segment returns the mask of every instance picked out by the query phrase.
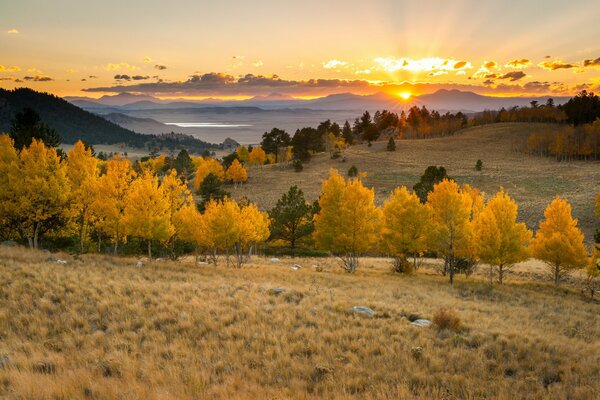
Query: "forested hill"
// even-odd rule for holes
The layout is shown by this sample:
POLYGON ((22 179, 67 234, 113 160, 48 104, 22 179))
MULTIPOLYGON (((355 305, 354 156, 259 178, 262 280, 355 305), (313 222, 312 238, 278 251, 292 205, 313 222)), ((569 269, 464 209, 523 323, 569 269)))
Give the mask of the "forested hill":
POLYGON ((153 135, 140 134, 122 127, 99 116, 84 110, 56 96, 46 93, 39 92, 26 88, 19 88, 12 90, 0 89, 0 132, 8 132, 15 114, 27 107, 34 109, 41 117, 42 121, 59 132, 63 143, 71 144, 80 139, 89 144, 111 144, 124 143, 130 146, 142 148, 176 149, 185 148, 192 152, 201 152, 205 149, 212 149, 220 146, 204 142, 190 136, 177 134, 153 135))

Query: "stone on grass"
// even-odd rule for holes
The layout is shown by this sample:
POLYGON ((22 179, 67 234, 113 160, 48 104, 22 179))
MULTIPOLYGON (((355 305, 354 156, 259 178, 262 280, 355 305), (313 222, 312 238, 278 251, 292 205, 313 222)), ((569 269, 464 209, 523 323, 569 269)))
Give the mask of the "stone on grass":
POLYGON ((144 265, 142 261, 140 260, 141 261, 137 261, 136 266, 138 267, 142 267, 144 265))
POLYGON ((301 265, 297 264, 294 264, 291 268, 291 269, 296 271, 300 269, 301 267, 302 269, 301 265))
POLYGON ((425 319, 418 319, 412 322, 411 321, 411 325, 419 327, 426 327, 430 325, 431 325, 432 321, 425 319))
POLYGON ((364 306, 353 306, 350 311, 354 313, 356 313, 370 317, 373 317, 375 313, 371 308, 364 306))
POLYGON ((278 258, 271 258, 270 261, 272 263, 276 263, 280 262, 280 259, 278 258))
POLYGON ((60 259, 56 260, 56 263, 62 265, 66 265, 67 263, 67 261, 65 260, 60 259))
POLYGON ((10 358, 6 355, 2 355, 1 357, 0 355, 0 369, 6 369, 12 365, 10 358))
POLYGON ((285 288, 277 287, 275 288, 273 288, 269 289, 268 293, 272 295, 278 295, 282 293, 286 290, 285 288))

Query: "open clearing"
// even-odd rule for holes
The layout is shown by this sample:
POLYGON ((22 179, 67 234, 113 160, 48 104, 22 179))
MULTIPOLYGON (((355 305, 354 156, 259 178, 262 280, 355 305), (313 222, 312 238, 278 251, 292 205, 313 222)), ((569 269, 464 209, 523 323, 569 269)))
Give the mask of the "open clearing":
POLYGON ((392 275, 388 260, 363 258, 355 276, 342 272, 334 259, 283 259, 278 264, 256 257, 241 270, 194 264, 193 260, 156 261, 137 268, 136 260, 87 255, 78 260, 67 255, 0 247, 0 397, 11 399, 223 399, 236 398, 259 399, 376 399, 596 399, 600 397, 600 323, 597 303, 586 300, 578 292, 513 277, 506 286, 492 289, 480 278, 460 279, 452 288, 446 279, 425 268, 412 276, 392 275), (461 319, 462 328, 458 331, 412 326, 408 320, 418 317, 430 319, 439 307, 451 308, 461 319), (376 312, 373 319, 349 312, 352 306, 368 306, 376 312), (295 262, 304 266, 296 272, 289 267, 295 262), (325 273, 313 270, 313 263, 325 268, 325 273), (55 262, 62 257, 67 265, 55 262), (275 295, 275 288, 285 289, 275 295))
POLYGON ((600 161, 558 162, 554 159, 532 156, 512 151, 512 142, 525 138, 532 132, 554 129, 557 125, 517 123, 502 123, 469 128, 449 137, 429 139, 396 141, 397 152, 386 152, 387 141, 373 143, 372 148, 365 145, 352 146, 344 152, 347 161, 331 160, 328 154, 318 154, 306 163, 302 172, 296 173, 291 166, 275 165, 249 169, 250 183, 231 191, 235 198, 246 196, 266 209, 272 207, 280 196, 294 184, 302 189, 310 200, 316 199, 320 193, 322 180, 326 178, 330 167, 337 168, 344 175, 353 164, 361 171, 367 172, 366 185, 375 189, 376 200, 380 205, 396 186, 406 185, 411 190, 428 165, 443 165, 447 170, 448 174, 460 183, 468 183, 490 194, 496 193, 502 185, 519 204, 520 218, 531 228, 537 228, 545 208, 556 194, 565 197, 571 204, 588 243, 591 243, 597 220, 594 215, 594 195, 600 192, 600 161), (483 170, 479 172, 474 169, 477 159, 483 160, 483 170))

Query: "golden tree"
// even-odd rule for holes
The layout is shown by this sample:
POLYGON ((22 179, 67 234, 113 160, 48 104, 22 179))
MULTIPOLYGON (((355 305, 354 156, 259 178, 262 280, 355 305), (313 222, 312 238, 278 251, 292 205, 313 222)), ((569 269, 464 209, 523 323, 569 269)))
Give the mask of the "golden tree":
POLYGON ((336 170, 332 169, 329 178, 323 182, 323 190, 319 199, 320 211, 315 217, 315 239, 320 247, 341 256, 346 270, 351 273, 355 272, 358 264, 358 259, 361 254, 372 249, 378 239, 381 210, 374 205, 374 191, 363 186, 360 180, 353 179, 346 183, 336 170))
MULTIPOLYGON (((173 168, 164 176, 160 184, 164 194, 167 199, 169 206, 169 220, 171 224, 174 224, 174 220, 175 216, 180 209, 186 205, 193 204, 193 197, 187 185, 178 175, 176 169, 173 168)), ((173 235, 170 239, 172 256, 174 257, 174 252, 175 236, 180 236, 178 231, 174 230, 173 235)))
POLYGON ((79 231, 79 251, 83 253, 87 235, 87 231, 90 220, 92 216, 93 206, 98 194, 99 175, 98 166, 98 161, 92 154, 91 148, 86 149, 84 145, 81 141, 77 141, 73 148, 68 154, 66 162, 67 174, 72 186, 71 197, 72 208, 79 231))
POLYGON ((247 147, 243 145, 237 147, 236 152, 239 160, 243 163, 244 163, 248 162, 249 158, 249 152, 247 147))
POLYGON ((100 177, 98 194, 93 206, 93 212, 95 216, 95 226, 98 231, 106 233, 112 240, 114 244, 114 254, 117 254, 118 250, 119 242, 126 237, 122 224, 127 198, 131 183, 137 174, 133 171, 131 161, 117 154, 106 163, 106 173, 100 177))
POLYGON ((428 232, 428 247, 436 252, 444 258, 445 264, 444 272, 448 272, 451 285, 454 279, 456 257, 472 253, 472 233, 471 218, 473 199, 471 195, 460 191, 458 185, 453 181, 445 179, 443 181, 435 185, 433 191, 428 194, 427 206, 430 216, 430 228, 428 232))
POLYGON ((396 258, 395 267, 398 272, 405 270, 408 256, 413 256, 413 268, 417 269, 416 259, 417 255, 426 250, 426 236, 428 224, 428 211, 414 193, 410 193, 405 186, 395 189, 389 199, 385 201, 383 208, 382 235, 384 249, 396 258))
MULTIPOLYGON (((600 218, 600 193, 598 193, 595 198, 595 213, 598 218, 600 218)), ((599 121, 600 121, 600 120, 596 120, 599 121)))
POLYGON ((16 230, 21 232, 18 210, 17 191, 15 186, 20 184, 20 161, 12 139, 5 133, 0 136, 0 225, 6 232, 16 230))
POLYGON ((240 162, 236 158, 232 163, 227 170, 225 174, 225 179, 231 181, 236 185, 243 182, 247 181, 248 177, 246 170, 240 162))
POLYGON ((156 241, 167 242, 172 235, 174 230, 171 221, 170 203, 162 187, 160 187, 157 177, 151 171, 147 170, 131 184, 131 188, 126 197, 126 205, 124 211, 123 222, 126 232, 130 235, 147 241, 148 254, 148 258, 152 259, 152 241, 156 241))
POLYGON ((518 212, 518 205, 503 189, 489 200, 475 221, 475 237, 477 244, 479 257, 484 262, 490 265, 490 281, 491 283, 494 267, 497 272, 498 283, 502 285, 504 276, 514 264, 526 260, 529 256, 527 246, 533 236, 524 223, 517 222, 518 212))
POLYGON ((218 177, 222 181, 225 177, 225 171, 223 167, 220 162, 212 158, 204 158, 206 159, 198 158, 200 159, 194 160, 197 165, 194 182, 194 189, 197 190, 201 187, 200 186, 206 177, 211 173, 218 177))
MULTIPOLYGON (((197 251, 204 252, 210 249, 214 249, 212 238, 206 224, 206 218, 201 214, 193 203, 185 204, 175 213, 173 219, 173 224, 177 237, 183 241, 194 245, 197 251)), ((216 264, 216 258, 212 259, 216 264)))
POLYGON ((249 153, 248 160, 250 165, 261 165, 261 166, 265 163, 266 159, 266 153, 261 147, 257 146, 252 149, 253 150, 249 153))
POLYGON ((45 146, 43 142, 33 139, 31 145, 21 151, 19 173, 13 177, 16 183, 12 188, 17 202, 16 215, 20 221, 20 227, 31 248, 39 248, 39 238, 43 233, 60 228, 65 223, 69 213, 69 199, 71 187, 67 177, 65 165, 61 161, 54 148, 45 146))
POLYGON ((545 262, 549 265, 553 277, 554 283, 558 285, 561 280, 573 269, 584 267, 587 261, 587 252, 584 243, 584 237, 577 225, 577 220, 572 218, 571 211, 571 207, 566 200, 556 197, 544 211, 545 220, 541 222, 538 230, 531 244, 532 252, 533 256, 545 262))

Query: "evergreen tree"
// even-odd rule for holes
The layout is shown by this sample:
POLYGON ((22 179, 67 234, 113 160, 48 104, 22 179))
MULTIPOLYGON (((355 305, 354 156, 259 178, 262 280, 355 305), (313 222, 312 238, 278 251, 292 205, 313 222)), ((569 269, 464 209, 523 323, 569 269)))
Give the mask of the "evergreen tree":
POLYGON ((419 182, 413 186, 413 190, 417 195, 422 203, 426 203, 428 194, 433 190, 435 184, 440 182, 445 179, 452 179, 448 177, 448 176, 444 167, 429 166, 421 177, 419 182))
POLYGON ((9 135, 14 140, 14 147, 19 151, 31 144, 33 139, 41 140, 46 146, 56 148, 60 145, 61 139, 57 131, 42 122, 38 113, 31 108, 24 108, 21 112, 17 113, 12 121, 9 135))
POLYGON ((395 151, 396 149, 396 145, 393 137, 390 137, 387 146, 387 151, 395 151))
POLYGON ((295 248, 297 241, 311 234, 314 228, 313 219, 313 207, 307 203, 302 190, 296 186, 292 186, 287 193, 282 196, 278 201, 276 205, 269 213, 271 221, 271 239, 278 239, 288 242, 291 248, 295 248))

